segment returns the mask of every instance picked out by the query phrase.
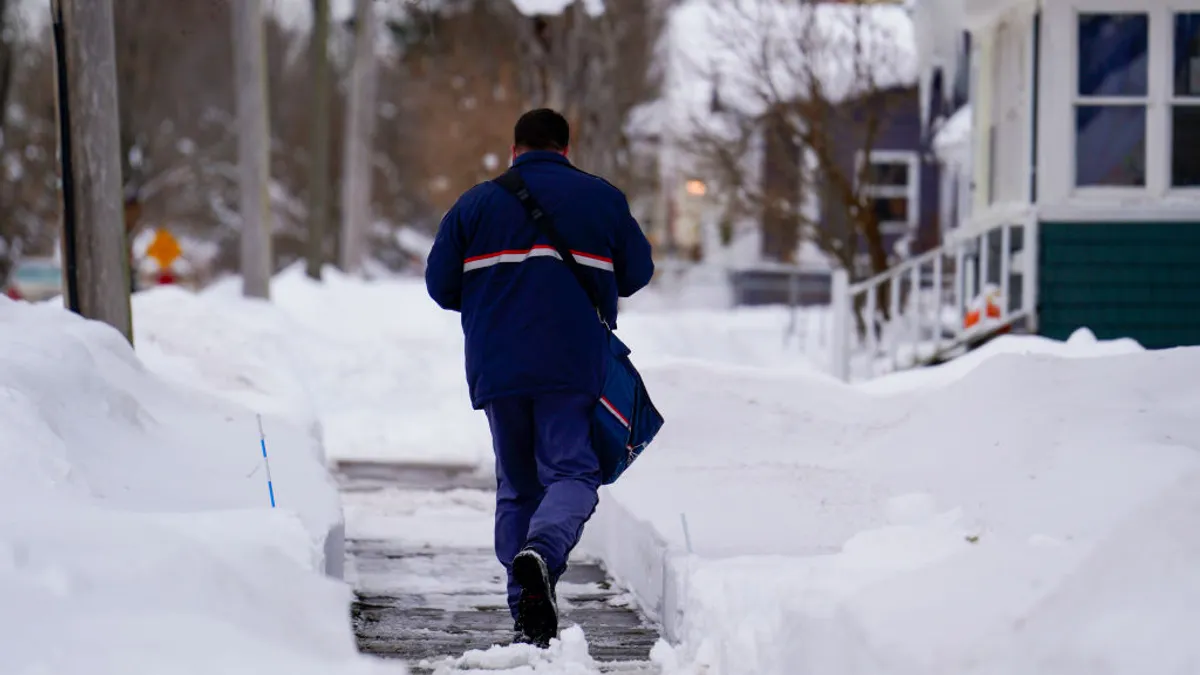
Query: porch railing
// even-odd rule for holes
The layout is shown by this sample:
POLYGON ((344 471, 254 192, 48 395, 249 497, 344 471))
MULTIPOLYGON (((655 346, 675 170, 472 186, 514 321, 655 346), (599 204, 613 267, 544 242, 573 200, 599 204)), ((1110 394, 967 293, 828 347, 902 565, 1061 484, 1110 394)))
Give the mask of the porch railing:
POLYGON ((943 245, 897 265, 880 274, 851 284, 846 270, 835 270, 832 281, 831 366, 834 375, 844 380, 868 378, 895 371, 944 361, 1002 332, 1018 327, 1035 330, 1037 278, 1037 221, 1030 212, 999 220, 968 234, 951 233, 943 245))

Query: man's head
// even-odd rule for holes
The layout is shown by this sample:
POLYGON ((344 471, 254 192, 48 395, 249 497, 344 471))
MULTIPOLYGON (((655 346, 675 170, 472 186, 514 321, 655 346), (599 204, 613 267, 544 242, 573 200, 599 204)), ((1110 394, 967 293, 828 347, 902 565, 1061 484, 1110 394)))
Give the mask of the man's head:
POLYGON ((554 110, 543 108, 527 112, 520 117, 514 129, 513 158, 527 151, 553 151, 566 156, 568 152, 570 137, 569 124, 563 116, 554 110))

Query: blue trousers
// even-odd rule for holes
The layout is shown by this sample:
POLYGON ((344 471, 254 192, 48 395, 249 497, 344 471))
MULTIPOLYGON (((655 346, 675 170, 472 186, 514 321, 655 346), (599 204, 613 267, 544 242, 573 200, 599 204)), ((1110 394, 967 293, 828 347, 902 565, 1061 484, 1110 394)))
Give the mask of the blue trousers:
POLYGON ((497 503, 495 522, 495 552, 508 573, 508 604, 515 619, 520 589, 512 577, 512 560, 523 548, 530 547, 543 557, 555 583, 566 569, 569 554, 579 541, 585 524, 596 508, 601 475, 599 461, 590 443, 590 413, 596 397, 576 394, 557 393, 527 397, 508 397, 495 400, 485 405, 496 457, 497 503))

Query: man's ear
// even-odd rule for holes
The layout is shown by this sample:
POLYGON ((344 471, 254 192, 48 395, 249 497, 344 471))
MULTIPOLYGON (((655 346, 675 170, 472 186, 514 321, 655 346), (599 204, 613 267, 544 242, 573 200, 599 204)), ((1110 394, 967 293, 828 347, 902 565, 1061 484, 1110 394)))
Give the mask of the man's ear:
POLYGON ((569 147, 565 147, 562 152, 563 157, 568 157, 570 148, 569 147))
POLYGON ((510 167, 514 163, 517 156, 517 149, 514 144, 510 149, 511 150, 510 161, 510 167))

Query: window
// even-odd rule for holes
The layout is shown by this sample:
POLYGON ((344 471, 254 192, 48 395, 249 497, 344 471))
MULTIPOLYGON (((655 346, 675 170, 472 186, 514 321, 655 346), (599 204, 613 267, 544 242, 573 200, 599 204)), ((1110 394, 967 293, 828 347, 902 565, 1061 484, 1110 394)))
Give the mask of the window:
POLYGON ((917 225, 919 185, 920 176, 918 158, 915 152, 875 150, 869 153, 869 167, 865 173, 866 183, 863 187, 863 194, 869 201, 878 219, 881 234, 906 234, 917 225))
POLYGON ((1182 13, 1174 15, 1173 74, 1173 85, 1171 111, 1171 186, 1176 187, 1200 187, 1200 13, 1182 13))
POLYGON ((1103 186, 1145 187, 1146 183, 1146 134, 1149 97, 1149 16, 1145 14, 1083 14, 1078 15, 1077 56, 1077 76, 1075 104, 1075 183, 1080 187, 1103 186))

